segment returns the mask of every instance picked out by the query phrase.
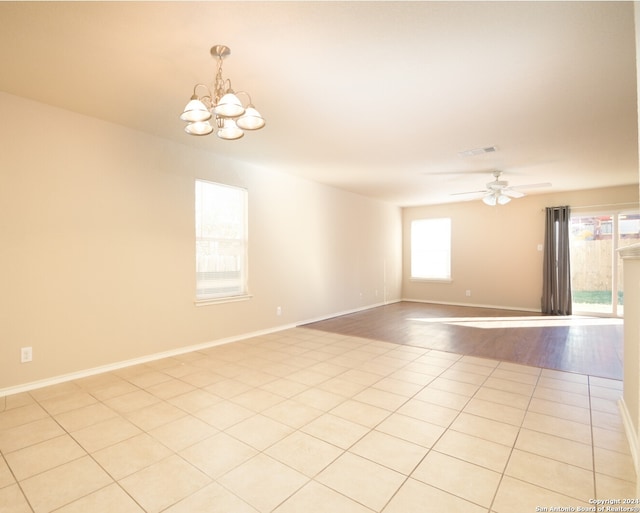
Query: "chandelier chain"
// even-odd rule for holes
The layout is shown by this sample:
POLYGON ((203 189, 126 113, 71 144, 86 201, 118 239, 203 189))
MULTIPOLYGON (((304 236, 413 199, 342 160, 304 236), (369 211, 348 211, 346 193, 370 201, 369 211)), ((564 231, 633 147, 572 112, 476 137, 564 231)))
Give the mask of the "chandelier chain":
POLYGON ((225 81, 223 78, 222 73, 223 61, 221 57, 218 58, 216 77, 214 85, 215 103, 217 103, 221 97, 225 94, 225 81))

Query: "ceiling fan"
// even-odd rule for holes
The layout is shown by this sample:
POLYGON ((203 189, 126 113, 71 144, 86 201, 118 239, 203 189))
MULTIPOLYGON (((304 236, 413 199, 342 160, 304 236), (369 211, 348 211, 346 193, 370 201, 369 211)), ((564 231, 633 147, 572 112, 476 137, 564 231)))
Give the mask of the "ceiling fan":
POLYGON ((525 196, 525 193, 520 190, 525 189, 544 187, 548 187, 552 185, 551 183, 544 183, 530 184, 515 186, 509 186, 507 181, 499 180, 502 172, 498 170, 491 172, 495 180, 486 184, 486 189, 482 190, 457 193, 453 193, 452 195, 474 194, 483 193, 482 201, 489 206, 502 205, 506 204, 513 198, 520 198, 525 196))

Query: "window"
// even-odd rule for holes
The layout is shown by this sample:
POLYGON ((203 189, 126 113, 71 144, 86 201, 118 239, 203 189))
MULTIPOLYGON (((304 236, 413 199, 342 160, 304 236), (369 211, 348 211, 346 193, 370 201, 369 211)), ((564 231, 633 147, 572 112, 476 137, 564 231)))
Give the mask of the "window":
POLYGON ((411 278, 415 279, 438 280, 451 280, 451 218, 439 218, 437 219, 424 219, 411 221, 411 278))
POLYGON ((247 190, 201 180, 196 180, 195 188, 196 264, 196 301, 215 300, 247 296, 247 190))

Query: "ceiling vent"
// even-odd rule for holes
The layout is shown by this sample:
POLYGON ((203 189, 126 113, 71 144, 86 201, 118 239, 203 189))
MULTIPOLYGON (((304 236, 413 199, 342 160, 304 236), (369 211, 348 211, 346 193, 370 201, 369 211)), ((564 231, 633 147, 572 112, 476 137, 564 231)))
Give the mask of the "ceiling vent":
POLYGON ((488 146, 490 147, 477 148, 464 151, 458 153, 458 156, 464 158, 471 157, 487 153, 497 152, 497 146, 488 146))

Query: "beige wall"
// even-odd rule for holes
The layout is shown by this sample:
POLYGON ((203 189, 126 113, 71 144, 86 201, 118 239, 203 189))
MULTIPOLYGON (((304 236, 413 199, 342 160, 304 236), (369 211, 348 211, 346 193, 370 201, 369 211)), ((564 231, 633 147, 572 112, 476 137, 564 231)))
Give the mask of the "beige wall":
POLYGON ((557 205, 584 206, 638 202, 638 185, 563 193, 531 195, 515 200, 504 206, 490 207, 478 200, 444 205, 407 208, 403 210, 403 264, 406 271, 403 280, 402 297, 408 300, 497 307, 521 310, 539 311, 541 306, 543 253, 536 248, 544 242, 544 208, 557 205), (409 276, 410 264, 410 225, 412 220, 431 217, 452 217, 452 283, 443 283, 412 281, 409 276), (466 290, 471 290, 471 297, 466 296, 466 290))
MULTIPOLYGON (((3 142, 0 157, 0 395, 17 389, 21 385, 141 357, 266 330, 399 299, 401 280, 401 214, 399 208, 272 171, 218 158, 214 152, 200 151, 87 117, 0 93, 0 138, 3 142), (198 307, 194 306, 194 178, 201 178, 246 187, 249 191, 249 268, 251 300, 198 307), (20 347, 33 346, 33 363, 20 364, 20 347), (283 316, 276 316, 277 305, 283 308, 283 316)), ((212 139, 212 148, 226 143, 212 139)))

